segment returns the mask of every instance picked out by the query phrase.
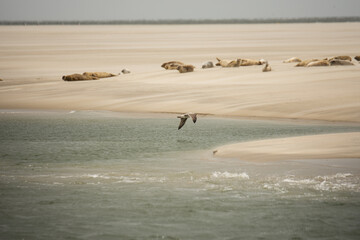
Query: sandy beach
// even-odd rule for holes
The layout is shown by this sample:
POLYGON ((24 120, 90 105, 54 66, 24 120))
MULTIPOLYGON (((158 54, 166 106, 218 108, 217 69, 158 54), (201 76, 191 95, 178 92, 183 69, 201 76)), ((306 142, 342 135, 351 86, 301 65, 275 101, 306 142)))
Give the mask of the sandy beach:
MULTIPOLYGON (((294 63, 283 63, 282 61, 294 56, 304 59, 329 57, 339 55, 359 56, 360 23, 323 23, 319 24, 208 25, 90 26, 0 26, 0 33, 0 83, 0 109, 105 110, 123 112, 158 113, 170 113, 193 112, 218 116, 273 119, 285 119, 316 120, 360 124, 360 64, 354 60, 355 66, 340 66, 305 68, 296 68, 294 63), (227 59, 246 58, 268 60, 274 71, 263 73, 260 66, 225 68, 201 69, 201 63, 208 61, 216 62, 216 57, 227 59), (60 78, 64 75, 89 71, 101 71, 118 73, 124 68, 131 69, 131 74, 93 81, 65 82, 60 78), (194 73, 181 74, 176 71, 166 71, 160 67, 162 62, 177 60, 196 66, 194 73)), ((257 149, 262 158, 272 159, 274 154, 282 159, 288 159, 288 151, 295 151, 296 157, 315 158, 359 158, 359 134, 320 135, 281 140, 227 146, 219 149, 219 156, 243 157, 248 150, 257 149), (321 156, 316 152, 321 148, 321 156), (317 143, 309 146, 309 142, 317 143), (296 155, 298 151, 304 154, 296 155), (332 151, 336 147, 338 151, 332 151)))

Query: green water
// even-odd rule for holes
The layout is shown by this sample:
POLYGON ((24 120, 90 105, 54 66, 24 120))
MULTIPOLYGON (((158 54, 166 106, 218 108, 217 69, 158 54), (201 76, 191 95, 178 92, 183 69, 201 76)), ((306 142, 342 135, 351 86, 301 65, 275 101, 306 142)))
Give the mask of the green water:
POLYGON ((360 131, 360 125, 314 124, 222 119, 200 117, 196 124, 188 121, 182 130, 177 130, 178 120, 175 116, 159 118, 141 117, 137 118, 119 114, 95 112, 55 113, 43 112, 39 113, 2 111, 0 117, 0 239, 357 239, 360 235, 360 165, 357 159, 317 161, 290 161, 258 164, 232 159, 215 159, 211 151, 220 145, 236 142, 279 137, 326 133, 360 131))

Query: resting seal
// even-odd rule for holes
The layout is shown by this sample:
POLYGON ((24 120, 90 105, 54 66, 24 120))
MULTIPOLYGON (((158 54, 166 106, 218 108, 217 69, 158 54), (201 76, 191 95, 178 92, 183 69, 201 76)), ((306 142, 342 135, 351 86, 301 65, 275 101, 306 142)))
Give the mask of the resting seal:
POLYGON ((229 63, 234 61, 230 60, 216 58, 218 62, 217 64, 216 62, 216 66, 227 67, 229 67, 229 63))
POLYGON ((343 60, 352 61, 352 58, 349 56, 334 56, 336 57, 326 58, 323 60, 329 60, 329 61, 337 59, 339 60, 343 60))
POLYGON ((214 66, 213 62, 212 61, 208 61, 208 62, 202 64, 202 67, 203 69, 208 68, 213 68, 214 66))
POLYGON ((264 72, 268 72, 272 70, 268 62, 266 61, 264 68, 261 70, 264 72))
POLYGON ((131 73, 130 70, 129 70, 125 68, 125 70, 124 68, 121 72, 124 74, 128 74, 131 73))
POLYGON ((238 61, 241 60, 240 65, 241 66, 249 66, 258 65, 262 65, 263 63, 264 62, 259 60, 245 59, 237 59, 238 61))
POLYGON ((319 59, 307 59, 309 60, 304 60, 300 62, 296 65, 294 66, 297 67, 303 67, 307 66, 310 62, 319 61, 319 59))
POLYGON ((69 75, 66 75, 61 78, 65 81, 75 81, 92 80, 98 80, 99 78, 87 75, 79 74, 73 74, 69 75))
POLYGON ((103 72, 84 72, 83 75, 84 75, 100 78, 106 78, 110 77, 117 76, 117 75, 111 73, 103 72))
POLYGON ((183 65, 185 64, 179 61, 169 61, 171 62, 166 62, 161 65, 161 67, 166 69, 167 70, 176 70, 178 66, 183 65))
POLYGON ((180 73, 193 72, 195 67, 192 65, 181 65, 183 66, 178 66, 177 69, 180 73))
POLYGON ((330 64, 328 60, 321 60, 317 61, 314 61, 307 64, 307 67, 324 66, 330 66, 330 64))
POLYGON ((293 57, 288 59, 283 61, 283 63, 290 63, 297 62, 301 62, 301 59, 300 59, 296 57, 293 57))
POLYGON ((350 66, 348 65, 354 65, 354 63, 344 60, 336 59, 334 59, 330 61, 330 65, 333 66, 346 65, 350 66))

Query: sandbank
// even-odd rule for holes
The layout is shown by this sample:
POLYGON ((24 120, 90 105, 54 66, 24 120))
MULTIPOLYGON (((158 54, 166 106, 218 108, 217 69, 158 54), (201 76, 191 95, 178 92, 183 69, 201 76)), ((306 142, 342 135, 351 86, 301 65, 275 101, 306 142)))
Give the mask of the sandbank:
MULTIPOLYGON (((294 63, 282 63, 286 58, 297 57, 302 59, 321 58, 339 55, 349 55, 353 57, 359 54, 360 23, 322 23, 320 24, 261 24, 193 25, 67 26, 0 26, 0 79, 0 109, 101 110, 123 112, 154 113, 172 113, 193 112, 218 116, 253 118, 313 120, 360 123, 360 64, 354 60, 355 66, 341 66, 306 68, 296 68, 294 63), (201 63, 208 61, 216 62, 216 57, 227 59, 246 58, 268 60, 273 71, 264 73, 261 66, 201 69, 201 63), (94 81, 68 82, 62 81, 62 76, 67 74, 100 71, 118 73, 124 68, 128 68, 133 73, 94 81), (196 66, 195 72, 182 74, 176 71, 166 71, 160 67, 162 62, 177 60, 196 66)), ((333 141, 349 150, 342 142, 344 140, 352 146, 351 141, 345 136, 334 137, 333 141)), ((359 153, 351 147, 352 154, 359 153)), ((331 156, 327 152, 324 148, 324 155, 331 156)), ((322 136, 314 136, 316 140, 322 136)))
POLYGON ((356 66, 342 66, 310 68, 297 68, 292 64, 281 63, 285 59, 295 56, 302 58, 323 58, 336 55, 358 55, 360 32, 360 23, 331 23, 327 24, 288 24, 230 25, 126 26, 0 26, 0 76, 4 81, 0 81, 0 109, 58 109, 81 110, 104 110, 130 112, 164 112, 175 113, 188 111, 227 116, 300 119, 360 122, 360 65, 355 61, 356 66), (267 59, 272 67, 272 72, 262 73, 262 66, 227 68, 201 69, 201 64, 206 61, 216 61, 216 57, 232 59, 239 58, 267 59), (124 68, 129 68, 133 73, 97 81, 65 82, 61 79, 63 75, 88 71, 104 71, 118 74, 124 68), (159 66, 169 60, 178 60, 197 66, 194 73, 180 74, 176 71, 166 71, 159 66))
POLYGON ((263 162, 267 161, 288 160, 313 159, 333 159, 356 158, 360 159, 360 132, 354 132, 352 133, 346 133, 326 134, 306 136, 282 138, 247 142, 227 145, 216 148, 214 155, 215 157, 236 158, 246 161, 254 161, 263 162))

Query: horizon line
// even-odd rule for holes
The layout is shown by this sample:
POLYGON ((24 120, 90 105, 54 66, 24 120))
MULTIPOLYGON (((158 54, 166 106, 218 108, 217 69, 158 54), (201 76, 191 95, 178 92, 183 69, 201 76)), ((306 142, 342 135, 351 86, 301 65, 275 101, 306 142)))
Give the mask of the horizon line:
POLYGON ((360 17, 354 16, 352 17, 312 17, 290 18, 264 18, 242 19, 237 18, 221 19, 167 19, 149 20, 145 19, 129 20, 0 20, 0 25, 68 25, 98 25, 107 24, 120 25, 151 24, 159 25, 164 24, 171 24, 175 25, 180 24, 250 24, 273 23, 313 23, 320 22, 318 23, 345 22, 360 22, 360 17))

